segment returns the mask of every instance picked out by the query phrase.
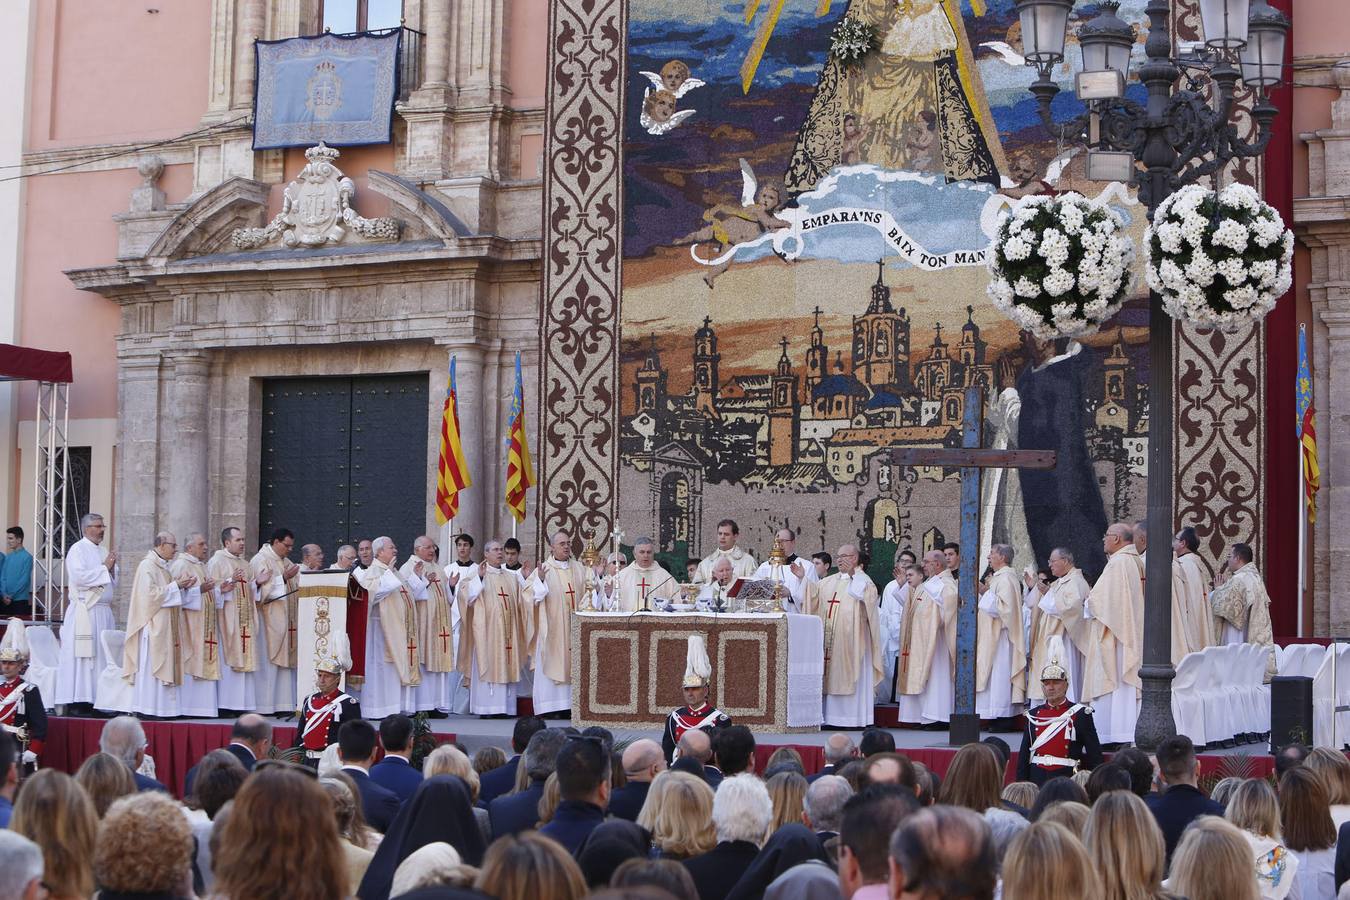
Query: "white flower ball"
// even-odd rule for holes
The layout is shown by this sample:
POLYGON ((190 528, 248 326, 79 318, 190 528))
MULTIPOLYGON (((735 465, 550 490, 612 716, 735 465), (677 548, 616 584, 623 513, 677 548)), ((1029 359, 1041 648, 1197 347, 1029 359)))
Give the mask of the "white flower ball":
POLYGON ((1245 251, 1249 240, 1248 229, 1241 223, 1232 219, 1224 219, 1218 226, 1211 237, 1211 241, 1216 245, 1226 247, 1238 253, 1245 251))
POLYGON ((1020 276, 1014 284, 1015 293, 1019 296, 1030 298, 1034 298, 1040 294, 1040 287, 1037 285, 1026 276, 1020 276))

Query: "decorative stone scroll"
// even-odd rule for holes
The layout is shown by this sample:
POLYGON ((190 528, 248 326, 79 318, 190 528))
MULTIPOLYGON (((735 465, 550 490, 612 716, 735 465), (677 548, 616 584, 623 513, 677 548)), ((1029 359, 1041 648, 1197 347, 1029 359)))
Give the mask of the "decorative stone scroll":
POLYGON ((334 165, 340 151, 321 143, 306 150, 307 164, 284 191, 282 211, 264 228, 242 228, 232 231, 231 242, 239 251, 256 249, 278 240, 287 247, 318 247, 328 244, 370 242, 393 242, 399 239, 402 223, 397 219, 386 217, 369 219, 361 217, 352 206, 356 185, 334 165))

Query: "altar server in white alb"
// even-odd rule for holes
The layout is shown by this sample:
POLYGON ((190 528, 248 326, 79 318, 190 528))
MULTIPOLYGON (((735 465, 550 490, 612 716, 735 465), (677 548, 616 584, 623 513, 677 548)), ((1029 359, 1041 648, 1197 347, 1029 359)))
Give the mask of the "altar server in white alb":
POLYGON ((417 710, 450 712, 452 700, 452 684, 458 677, 455 673, 455 654, 452 611, 454 586, 458 581, 458 575, 448 577, 436 561, 436 545, 428 535, 415 539, 413 553, 400 568, 400 575, 413 592, 416 608, 419 646, 422 651, 423 674, 416 691, 417 710))
POLYGON ((390 537, 380 536, 372 542, 374 556, 370 566, 356 575, 360 584, 369 594, 370 612, 366 635, 365 679, 360 698, 363 712, 370 719, 377 720, 396 713, 414 714, 417 708, 417 688, 421 681, 421 658, 413 590, 394 567, 398 549, 390 537))
POLYGON ((466 625, 460 653, 461 672, 469 679, 470 712, 477 715, 515 715, 519 681, 527 670, 529 648, 533 634, 533 598, 527 608, 519 573, 504 568, 502 543, 497 539, 485 544, 481 563, 474 578, 459 589, 465 591, 466 625))
POLYGON ((54 701, 58 705, 81 704, 87 710, 92 708, 99 675, 109 663, 98 635, 117 628, 110 604, 118 577, 117 554, 106 550, 103 545, 106 528, 103 516, 90 512, 81 518, 82 538, 67 550, 65 564, 70 600, 66 622, 62 625, 58 672, 54 701))
MULTIPOLYGON (((455 584, 454 599, 451 610, 452 616, 452 637, 455 661, 460 659, 460 646, 464 638, 464 625, 466 614, 466 604, 460 588, 475 576, 478 564, 472 560, 472 554, 475 543, 473 537, 465 532, 454 537, 454 559, 444 567, 447 579, 453 579, 455 584)), ((451 680, 451 712, 462 715, 468 713, 469 694, 468 689, 461 676, 455 675, 451 680)))
POLYGON ((805 600, 805 591, 808 585, 818 584, 819 580, 814 567, 809 560, 804 560, 795 554, 795 534, 791 529, 783 528, 776 532, 775 539, 784 554, 784 565, 776 566, 770 561, 762 562, 751 577, 757 580, 781 580, 786 595, 783 600, 783 606, 789 612, 799 612, 805 600))
POLYGON ((717 526, 717 548, 700 562, 697 572, 696 578, 699 583, 707 583, 712 580, 712 570, 715 563, 722 558, 730 559, 735 577, 751 577, 759 566, 751 553, 737 546, 739 531, 737 523, 731 519, 722 519, 717 526))
POLYGON ((191 656, 182 610, 188 591, 199 586, 196 577, 186 573, 175 580, 169 565, 177 550, 177 539, 172 533, 160 532, 155 536, 154 547, 139 563, 133 581, 123 663, 123 678, 132 685, 132 710, 135 714, 162 717, 184 716, 182 689, 187 679, 186 665, 191 656))
POLYGON ((204 534, 195 532, 188 535, 183 549, 170 564, 170 573, 176 581, 189 574, 197 583, 186 590, 180 617, 185 651, 185 677, 180 693, 181 715, 197 717, 213 718, 218 715, 217 687, 221 669, 221 644, 218 614, 222 602, 216 582, 210 577, 207 566, 207 542, 204 534))
POLYGON ((585 589, 586 570, 583 565, 572 557, 571 536, 565 532, 556 532, 550 540, 549 557, 540 564, 528 584, 536 609, 537 626, 534 637, 533 654, 535 675, 533 686, 533 707, 536 715, 566 710, 571 708, 571 663, 570 628, 572 616, 582 602, 585 589))
MULTIPOLYGON (((244 556, 245 538, 241 529, 230 526, 221 531, 221 547, 210 559, 206 571, 216 583, 216 592, 220 605, 219 614, 221 668, 216 701, 222 710, 271 712, 277 710, 274 702, 259 704, 256 689, 260 672, 265 673, 269 685, 274 679, 270 661, 259 642, 260 622, 257 607, 257 583, 244 556)), ((271 575, 261 575, 266 581, 271 575)))
POLYGON ((837 552, 834 559, 838 572, 821 580, 813 600, 808 598, 808 611, 823 620, 825 645, 824 722, 833 727, 864 727, 873 724, 876 686, 884 675, 876 586, 859 566, 858 549, 852 545, 843 545, 837 552))
POLYGON ((1022 588, 1012 565, 1014 549, 1008 544, 993 544, 989 557, 993 571, 978 604, 977 625, 977 683, 976 712, 981 719, 999 719, 1008 718, 1020 712, 1024 696, 1026 656, 1022 623, 1022 588))

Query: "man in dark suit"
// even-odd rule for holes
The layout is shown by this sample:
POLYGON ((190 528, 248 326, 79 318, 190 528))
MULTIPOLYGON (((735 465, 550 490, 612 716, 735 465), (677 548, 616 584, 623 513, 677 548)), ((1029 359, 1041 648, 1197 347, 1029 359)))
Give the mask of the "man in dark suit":
POLYGON ((402 803, 410 799, 423 779, 422 773, 412 766, 410 759, 413 728, 412 720, 407 716, 396 714, 385 717, 380 723, 379 734, 385 753, 384 758, 370 769, 369 776, 372 781, 395 794, 402 803))
POLYGON ((513 835, 536 826, 539 819, 537 808, 546 780, 554 771, 558 755, 566 739, 562 730, 546 728, 537 732, 531 737, 521 758, 529 781, 522 791, 497 797, 488 806, 493 841, 506 834, 513 835))
POLYGON ((772 803, 763 782, 751 774, 727 778, 717 790, 718 797, 713 809, 713 821, 719 843, 708 853, 682 861, 693 880, 700 900, 724 900, 732 888, 759 853, 760 845, 772 822, 772 803))
POLYGON ((825 775, 834 774, 839 774, 839 770, 851 760, 858 757, 858 749, 850 736, 843 733, 834 733, 828 738, 824 750, 826 765, 817 773, 807 777, 808 782, 813 782, 825 775))
POLYGON ((518 719, 514 727, 511 743, 515 755, 506 764, 481 775, 478 805, 487 808, 491 801, 513 790, 521 757, 535 733, 544 729, 547 725, 540 717, 531 716, 518 719))
POLYGON ((648 739, 640 739, 629 745, 623 752, 622 762, 627 782, 625 786, 613 792, 609 800, 608 811, 611 815, 631 821, 635 821, 644 804, 652 782, 656 776, 667 768, 661 746, 648 739))
POLYGON ((138 791, 146 791, 155 790, 167 793, 167 789, 161 782, 137 772, 145 759, 148 742, 140 721, 133 716, 125 715, 108 720, 100 734, 100 750, 122 760, 131 771, 138 791))
POLYGON ((339 755, 343 772, 352 778, 360 793, 364 815, 368 823, 382 834, 387 832, 400 808, 400 802, 395 794, 371 780, 369 772, 376 754, 377 737, 375 728, 365 720, 358 719, 342 724, 339 733, 339 755))
POLYGON ((755 751, 756 743, 752 733, 745 725, 731 725, 717 730, 713 737, 713 751, 715 758, 715 765, 721 775, 728 778, 744 772, 755 773, 755 751))
POLYGON ((877 895, 885 897, 890 867, 890 840, 893 833, 903 820, 920 810, 919 802, 912 788, 895 784, 876 784, 865 788, 843 804, 838 840, 838 863, 841 897, 877 895))
MULTIPOLYGON (((267 757, 272 745, 272 724, 262 716, 256 713, 247 713, 237 718, 232 728, 229 743, 225 749, 237 758, 247 771, 251 772, 258 760, 267 757)), ((191 796, 198 767, 195 763, 186 773, 184 793, 191 796)))
POLYGON ((1164 741, 1157 749, 1156 758, 1160 776, 1166 787, 1164 792, 1145 797, 1145 801, 1157 821, 1165 839, 1168 863, 1186 827, 1197 818, 1206 815, 1224 816, 1224 807, 1205 796, 1197 787, 1199 764, 1191 738, 1184 735, 1178 735, 1164 741))
POLYGON ((574 856, 594 828, 604 821, 611 792, 611 753, 599 736, 578 735, 569 737, 557 757, 556 770, 560 801, 551 820, 539 830, 540 834, 554 839, 574 856))
POLYGON ((802 822, 814 832, 831 861, 837 861, 837 837, 840 829, 844 806, 853 795, 852 787, 841 776, 823 776, 810 784, 804 796, 802 822))
POLYGON ((723 779, 721 771, 713 764, 711 735, 700 729, 690 729, 682 735, 677 745, 676 759, 671 767, 676 770, 688 771, 701 777, 715 791, 723 779), (697 766, 697 772, 691 767, 697 766))

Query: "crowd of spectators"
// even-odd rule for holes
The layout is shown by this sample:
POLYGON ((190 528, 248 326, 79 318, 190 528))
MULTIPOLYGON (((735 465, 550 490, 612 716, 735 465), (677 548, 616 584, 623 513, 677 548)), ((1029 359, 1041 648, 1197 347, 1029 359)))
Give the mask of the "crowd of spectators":
POLYGON ((413 765, 411 723, 402 717, 343 724, 335 752, 315 769, 276 758, 266 721, 246 716, 238 721, 229 747, 209 752, 191 769, 191 790, 181 804, 144 771, 146 736, 134 717, 109 720, 96 753, 73 776, 43 768, 18 784, 15 742, 0 732, 0 849, 0 900, 283 900, 369 900, 486 897, 502 900, 578 900, 583 897, 661 900, 1039 900, 1333 900, 1350 896, 1350 763, 1341 752, 1293 746, 1280 750, 1274 778, 1225 777, 1204 792, 1195 748, 1185 736, 1166 740, 1153 756, 1127 748, 1095 770, 1036 784, 1008 781, 1009 748, 997 739, 961 747, 942 778, 899 752, 883 729, 828 737, 823 770, 808 775, 798 752, 780 747, 757 772, 754 736, 742 726, 683 735, 675 764, 668 766, 659 744, 643 739, 619 746, 605 729, 548 728, 535 717, 516 722, 510 755, 491 747, 472 754, 446 743, 413 765))

